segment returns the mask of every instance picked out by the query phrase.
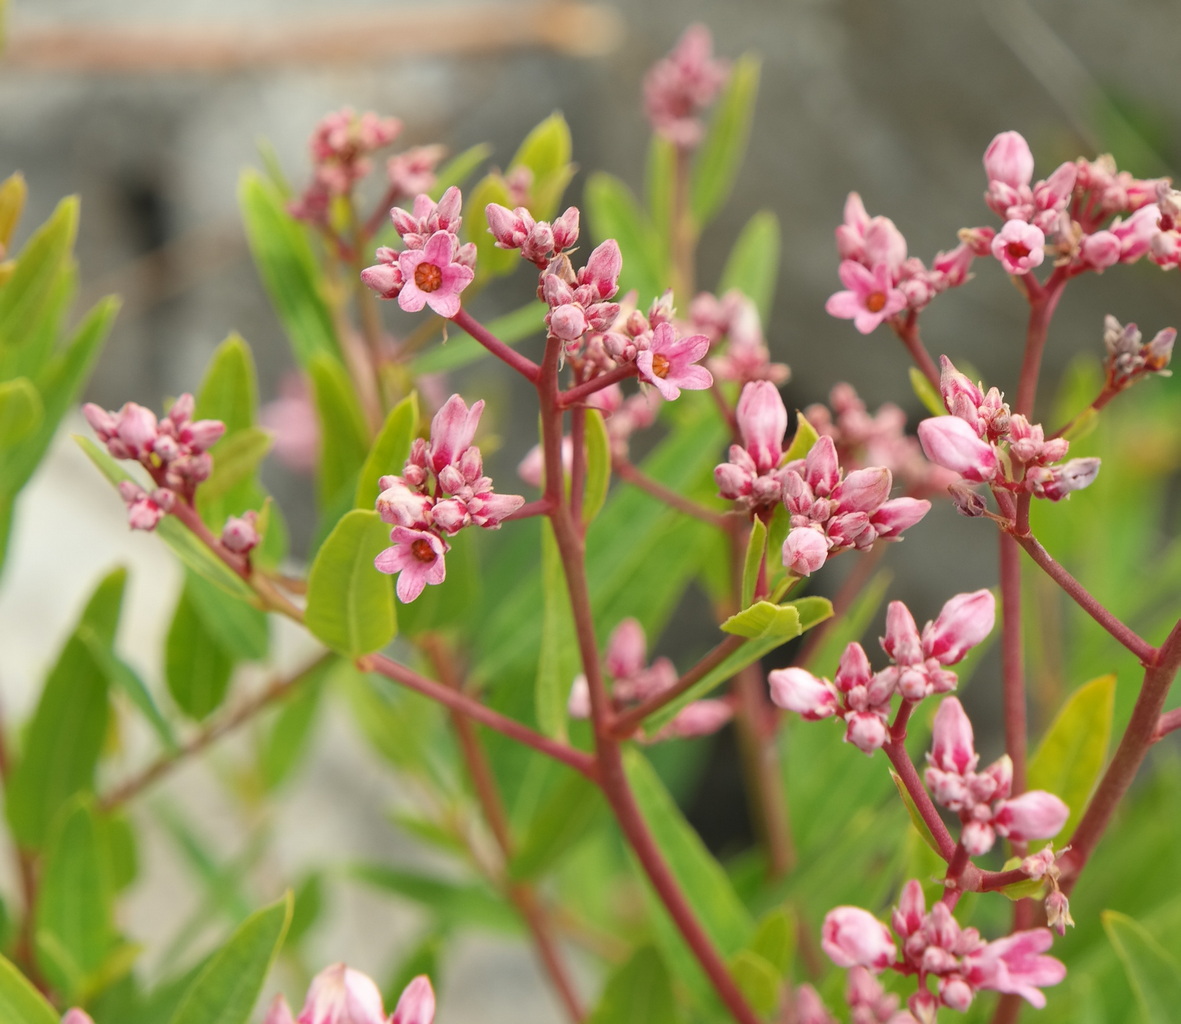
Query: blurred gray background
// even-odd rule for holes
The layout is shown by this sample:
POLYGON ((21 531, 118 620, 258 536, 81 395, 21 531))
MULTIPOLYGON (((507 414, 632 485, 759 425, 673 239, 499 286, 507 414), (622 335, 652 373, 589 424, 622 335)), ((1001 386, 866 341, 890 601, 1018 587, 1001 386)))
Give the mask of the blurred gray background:
MULTIPOLYGON (((693 20, 710 26, 720 55, 762 54, 764 71, 749 162, 714 234, 705 239, 699 282, 712 284, 741 225, 759 207, 774 209, 784 227, 784 252, 774 316, 766 328, 773 355, 793 367, 787 400, 799 408, 823 398, 837 378, 851 381, 871 405, 909 395, 902 347, 884 330, 866 338, 822 312, 825 298, 839 287, 832 233, 848 191, 858 189, 871 213, 891 216, 923 260, 953 245, 960 226, 992 222, 983 202, 982 151, 997 131, 1017 129, 1032 143, 1039 178, 1063 160, 1113 149, 1124 167, 1143 177, 1181 164, 1181 89, 1177 59, 1179 0, 677 0, 611 5, 369 0, 10 0, 8 48, 0 62, 0 176, 20 168, 31 186, 22 236, 67 192, 83 197, 79 252, 83 303, 114 290, 126 301, 87 397, 111 409, 130 399, 158 408, 164 396, 195 388, 210 351, 232 329, 244 334, 258 356, 264 397, 273 397, 290 357, 254 272, 238 221, 235 186, 242 167, 258 164, 257 141, 267 139, 295 184, 307 179, 306 136, 321 115, 344 104, 399 116, 406 124, 399 145, 441 141, 454 151, 490 139, 496 160, 507 160, 526 131, 556 108, 570 120, 580 168, 609 170, 639 188, 648 133, 638 104, 641 76, 693 20)), ((16 686, 49 658, 94 574, 119 556, 143 562, 135 613, 151 625, 172 608, 156 591, 176 584, 122 527, 122 511, 67 450, 24 501, 1 611, 7 657, 17 657, 16 686), (65 530, 63 507, 84 493, 88 513, 66 548, 38 525, 65 530), (45 571, 51 558, 68 560, 59 573, 45 571)), ((928 348, 970 359, 988 382, 1013 387, 1025 315, 998 266, 980 260, 973 286, 938 299, 922 318, 928 348)), ((1178 320, 1178 277, 1145 266, 1097 277, 1066 293, 1046 354, 1050 367, 1086 348, 1100 355, 1103 314, 1139 322, 1147 337, 1178 320)), ((546 996, 523 998, 533 976, 528 955, 484 950, 450 998, 446 1020, 553 1020, 546 996), (521 999, 504 1005, 480 995, 480 980, 496 977, 521 999)), ((910 569, 892 595, 909 598, 921 623, 953 592, 993 582, 993 540, 941 508, 923 547, 941 568, 939 588, 928 593, 910 569)), ((356 766, 329 761, 319 797, 362 831, 382 783, 356 766)), ((390 949, 394 936, 360 935, 347 913, 328 954, 377 970, 371 948, 390 949)), ((146 931, 180 882, 164 877, 142 898, 139 926, 146 931)), ((315 856, 330 856, 333 824, 298 839, 315 856)), ((155 649, 132 655, 150 672, 155 649)), ((370 824, 370 842, 380 844, 381 823, 370 824)))

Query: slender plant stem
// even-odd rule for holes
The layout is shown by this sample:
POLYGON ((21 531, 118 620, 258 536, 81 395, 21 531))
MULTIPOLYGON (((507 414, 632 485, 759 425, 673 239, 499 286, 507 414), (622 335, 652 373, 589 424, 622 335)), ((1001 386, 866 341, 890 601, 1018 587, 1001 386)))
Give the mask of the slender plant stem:
POLYGON ((536 363, 512 349, 497 338, 469 314, 465 309, 461 308, 452 321, 493 354, 533 383, 537 384, 540 368, 536 363))
POLYGON ((1152 736, 1152 741, 1156 742, 1163 738, 1171 732, 1181 728, 1181 709, 1175 709, 1161 715, 1152 736))
POLYGON ((580 405, 591 395, 600 391, 613 384, 619 383, 636 375, 637 371, 635 362, 629 362, 564 391, 560 393, 558 401, 559 407, 565 409, 580 405))
POLYGON ((1019 380, 1017 396, 1013 411, 1031 418, 1036 398, 1041 362, 1048 334, 1049 325, 1069 276, 1064 268, 1057 268, 1043 285, 1035 288, 1033 278, 1029 282, 1031 286, 1028 291, 1030 306, 1025 349, 1019 380))
POLYGON ((663 484, 651 478, 627 459, 621 457, 613 460, 613 470, 623 480, 643 490, 658 500, 684 513, 718 528, 726 528, 726 516, 707 508, 670 489, 663 484))
POLYGON ((918 326, 918 313, 912 309, 901 323, 892 323, 895 332, 906 348, 914 363, 937 391, 939 387, 941 376, 938 368, 922 342, 918 326))
POLYGON ((1013 775, 1012 788, 1014 794, 1024 793, 1026 786, 1027 733, 1027 717, 1022 634, 1021 599, 1021 570, 1020 549, 1011 535, 1001 532, 999 536, 1000 583, 1002 611, 1002 698, 1006 751, 1012 762, 1013 775))
POLYGON ((932 802, 904 745, 905 729, 904 724, 899 737, 896 725, 891 727, 889 741, 882 747, 893 767, 939 847, 939 852, 945 861, 951 861, 957 844, 952 838, 932 802))

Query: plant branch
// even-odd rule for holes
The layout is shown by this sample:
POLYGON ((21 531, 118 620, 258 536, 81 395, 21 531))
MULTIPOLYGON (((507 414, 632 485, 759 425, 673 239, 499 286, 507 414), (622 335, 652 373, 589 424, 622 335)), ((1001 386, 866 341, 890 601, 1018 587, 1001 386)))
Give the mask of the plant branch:
POLYGON ((914 363, 936 390, 939 389, 941 376, 938 368, 922 342, 918 326, 918 312, 912 309, 902 322, 891 321, 891 326, 908 351, 914 363))
POLYGON ((1069 275, 1065 268, 1056 268, 1043 286, 1033 287, 1038 284, 1031 276, 1027 282, 1030 286, 1027 292, 1031 304, 1027 328, 1026 343, 1020 375, 1016 401, 1012 410, 1032 419, 1038 384, 1041 361, 1047 339, 1049 325, 1069 275))
POLYGON ((539 380, 540 368, 537 364, 502 342, 471 316, 465 309, 461 308, 452 321, 493 354, 534 384, 539 380))
POLYGON ((1012 789, 1015 795, 1023 793, 1026 787, 1027 738, 1028 733, 1022 635, 1021 582, 1020 550, 1010 534, 1002 532, 999 536, 1000 585, 1002 612, 1002 696, 1005 742, 1005 749, 1012 762, 1012 789))
POLYGON ((564 410, 582 404, 589 396, 610 386, 637 375, 637 367, 633 361, 619 366, 607 372, 561 392, 558 397, 558 406, 564 410))
POLYGON ((724 514, 716 512, 674 491, 647 475, 624 456, 612 459, 612 470, 623 480, 643 490, 659 501, 695 518, 721 529, 726 529, 726 519, 724 514))

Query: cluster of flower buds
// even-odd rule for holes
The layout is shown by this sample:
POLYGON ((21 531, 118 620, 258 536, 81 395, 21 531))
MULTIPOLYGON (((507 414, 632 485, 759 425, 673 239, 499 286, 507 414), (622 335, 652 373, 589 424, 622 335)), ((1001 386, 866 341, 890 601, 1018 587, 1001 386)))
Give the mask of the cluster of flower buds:
POLYGON ((753 301, 739 290, 732 289, 719 298, 711 293, 703 292, 693 299, 689 309, 689 319, 692 331, 704 334, 710 341, 711 356, 708 365, 715 378, 743 383, 762 379, 780 386, 790 378, 790 369, 786 364, 771 362, 758 310, 753 301))
POLYGON ((461 243, 457 234, 461 223, 462 196, 459 189, 453 186, 446 190, 437 204, 425 192, 417 195, 411 212, 395 206, 390 212, 391 219, 406 248, 401 253, 384 246, 376 250, 377 263, 361 272, 362 281, 383 299, 397 298, 400 307, 409 312, 418 312, 428 305, 439 317, 454 318, 460 310, 460 293, 473 281, 476 250, 474 243, 461 243))
POLYGON ((884 321, 899 319, 907 313, 920 311, 939 293, 963 284, 976 253, 968 244, 962 243, 953 250, 937 254, 929 268, 917 257, 907 257, 907 241, 891 220, 880 215, 870 218, 858 193, 850 193, 845 205, 844 221, 836 230, 837 249, 842 261, 837 272, 846 289, 835 293, 827 300, 826 311, 834 317, 853 320, 855 328, 864 335, 870 333, 884 321))
POLYGON ((712 58, 712 38, 708 28, 696 23, 687 29, 674 49, 667 57, 657 62, 646 75, 643 86, 645 111, 654 131, 682 150, 691 150, 703 139, 704 129, 699 114, 712 103, 729 76, 729 64, 712 58))
POLYGON ((526 207, 520 206, 511 210, 498 204, 487 204, 486 215, 490 232, 494 237, 496 247, 508 250, 519 249, 523 258, 534 264, 541 271, 545 272, 552 262, 564 255, 576 245, 580 230, 580 211, 575 207, 570 207, 553 222, 537 221, 526 207))
POLYGON ((1135 323, 1121 325, 1115 317, 1108 315, 1105 319, 1103 340, 1107 353, 1106 368, 1106 383, 1109 390, 1118 392, 1149 375, 1171 376, 1171 372, 1168 368, 1177 333, 1174 328, 1166 328, 1160 331, 1147 343, 1143 342, 1141 333, 1135 323))
POLYGON ((1062 437, 1046 438, 1041 424, 1031 424, 1025 416, 1012 413, 1001 392, 993 386, 986 394, 980 385, 974 384, 944 356, 941 360, 941 395, 950 415, 926 419, 918 425, 918 437, 928 459, 961 475, 964 479, 1056 501, 1094 482, 1101 461, 1096 458, 1078 458, 1062 462, 1070 443, 1062 437))
POLYGON ((155 486, 150 492, 129 481, 120 484, 119 491, 128 505, 130 526, 135 529, 152 530, 178 499, 191 503, 198 485, 210 476, 214 462, 208 450, 225 433, 225 424, 215 420, 191 420, 195 399, 187 393, 177 398, 166 416, 159 420, 151 410, 129 401, 117 412, 109 412, 91 402, 83 406, 83 413, 96 435, 115 459, 137 461, 150 475, 155 486))
POLYGON ((913 616, 902 602, 891 602, 887 610, 886 635, 879 641, 892 664, 874 673, 865 650, 855 641, 846 647, 832 682, 797 667, 772 670, 767 677, 773 702, 812 721, 834 717, 846 722, 845 740, 870 755, 888 741, 888 723, 893 695, 913 703, 933 694, 949 692, 957 685, 956 673, 948 670, 991 633, 995 622, 995 600, 989 590, 957 595, 945 603, 937 619, 926 624, 920 636, 913 616))
MULTIPOLYGON (((886 991, 877 977, 865 967, 855 965, 849 972, 845 992, 845 1000, 850 1011, 852 1024, 918 1024, 915 1017, 906 1009, 899 1009, 900 997, 886 991)), ((828 1011, 811 985, 801 985, 796 991, 796 1021, 800 1024, 839 1024, 839 1020, 828 1011)))
POLYGON ((918 977, 919 989, 908 1001, 911 1018, 924 1024, 934 1021, 939 1006, 965 1012, 978 992, 988 990, 1018 995, 1040 1009, 1047 1003, 1041 988, 1058 984, 1065 976, 1065 966, 1054 957, 1043 955, 1052 945, 1052 935, 1046 927, 1023 931, 986 943, 974 928, 963 928, 956 922, 947 903, 940 901, 927 911, 921 884, 913 879, 905 885, 892 918, 893 933, 864 908, 839 906, 827 914, 822 929, 822 948, 838 967, 862 968, 877 975, 887 969, 918 977), (928 986, 934 980, 935 992, 928 986))
POLYGON ((1044 909, 1048 926, 1060 935, 1065 935, 1066 927, 1072 927, 1075 923, 1070 913, 1068 896, 1061 891, 1059 883, 1061 872, 1056 859, 1070 847, 1067 847, 1055 854, 1053 844, 1049 844, 1040 850, 1024 858, 1020 869, 1032 879, 1044 881, 1047 891, 1044 903, 1044 909))
MULTIPOLYGON (((646 637, 642 626, 636 619, 628 618, 618 624, 609 638, 603 664, 606 674, 612 679, 611 700, 615 711, 621 711, 667 691, 677 682, 677 672, 671 661, 663 656, 648 664, 646 637)), ((687 738, 712 734, 728 722, 733 710, 725 700, 703 699, 689 704, 648 741, 654 742, 672 738, 687 738)), ((591 716, 589 688, 585 674, 574 679, 568 703, 568 711, 573 718, 585 719, 591 716)))
POLYGON ((380 991, 372 978, 339 962, 326 968, 313 978, 308 990, 304 1006, 298 1017, 294 1017, 284 997, 280 994, 274 998, 262 1024, 433 1024, 437 1000, 427 975, 418 975, 405 987, 392 1014, 386 1016, 380 991))
POLYGON ((524 504, 524 497, 494 493, 491 479, 483 475, 482 453, 472 442, 484 405, 480 399, 469 409, 457 393, 442 406, 432 420, 430 441, 416 437, 401 475, 380 477, 381 492, 375 502, 381 519, 392 526, 391 545, 375 558, 375 566, 384 573, 398 574, 396 592, 403 604, 415 600, 427 584, 439 584, 446 578, 444 556, 450 548, 445 538, 472 524, 492 530, 524 504))
POLYGON ((1052 838, 1064 826, 1070 810, 1057 796, 1041 790, 1031 790, 1011 799, 1012 763, 1008 755, 1004 755, 981 772, 975 772, 980 756, 975 752, 972 726, 959 701, 950 696, 940 705, 934 720, 932 749, 928 756, 925 782, 935 802, 957 813, 962 823, 960 842, 970 856, 979 856, 991 850, 998 835, 1018 841, 1052 838))

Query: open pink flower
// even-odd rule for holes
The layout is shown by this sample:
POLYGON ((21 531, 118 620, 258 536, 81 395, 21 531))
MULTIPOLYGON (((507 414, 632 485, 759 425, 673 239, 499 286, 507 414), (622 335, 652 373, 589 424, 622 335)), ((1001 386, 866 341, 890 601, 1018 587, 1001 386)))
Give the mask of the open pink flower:
POLYGON ((418 312, 427 304, 438 315, 448 318, 456 316, 460 308, 459 295, 474 278, 474 271, 468 266, 454 261, 458 246, 458 239, 453 233, 440 230, 431 235, 421 250, 411 249, 401 253, 397 261, 403 280, 398 296, 399 307, 409 312, 418 312))
POLYGON ((380 571, 387 574, 398 574, 396 592, 400 602, 409 603, 416 599, 427 584, 437 585, 445 580, 445 567, 444 556, 450 548, 446 542, 432 532, 397 526, 391 533, 392 546, 385 549, 375 557, 374 565, 380 571))
POLYGON ((1004 226, 993 239, 991 249, 993 256, 1000 261, 1008 273, 1016 275, 1023 275, 1042 263, 1045 256, 1045 236, 1041 229, 1024 221, 1014 219, 1006 222, 1004 226))
POLYGON ((636 362, 640 379, 654 385, 666 400, 676 400, 682 389, 704 390, 713 384, 712 373, 697 364, 709 350, 709 339, 704 335, 695 335, 678 339, 675 330, 670 323, 661 323, 655 328, 649 348, 636 354, 636 362))
POLYGON ((837 272, 848 290, 835 293, 826 302, 826 312, 835 317, 853 320, 857 330, 863 334, 869 334, 883 322, 903 310, 907 304, 906 295, 894 287, 889 266, 885 263, 879 263, 871 270, 852 260, 843 260, 837 272))

